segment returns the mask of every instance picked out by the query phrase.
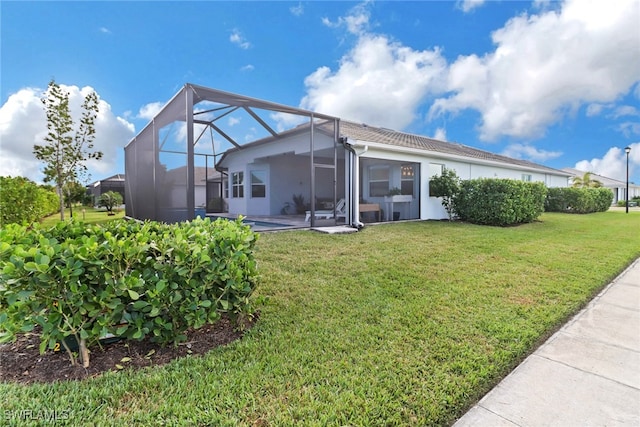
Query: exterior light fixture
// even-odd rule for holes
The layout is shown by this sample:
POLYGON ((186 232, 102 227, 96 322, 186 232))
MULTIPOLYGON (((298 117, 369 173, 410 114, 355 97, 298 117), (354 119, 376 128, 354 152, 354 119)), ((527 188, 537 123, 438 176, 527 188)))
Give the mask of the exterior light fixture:
POLYGON ((630 212, 629 211, 629 154, 631 150, 632 149, 628 146, 624 148, 626 155, 626 213, 630 212))

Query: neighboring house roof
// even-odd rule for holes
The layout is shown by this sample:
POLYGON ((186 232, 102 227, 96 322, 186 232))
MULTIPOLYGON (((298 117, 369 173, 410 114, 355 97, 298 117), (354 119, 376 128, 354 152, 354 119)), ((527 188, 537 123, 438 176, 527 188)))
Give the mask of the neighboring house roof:
POLYGON ((569 176, 569 173, 524 160, 511 158, 457 143, 447 142, 413 134, 346 121, 340 121, 340 133, 352 139, 408 148, 418 149, 433 152, 482 160, 507 164, 507 165, 524 167, 555 174, 569 176))
MULTIPOLYGON (((582 178, 585 173, 589 172, 592 179, 599 181, 604 187, 613 188, 622 188, 626 186, 626 181, 617 180, 611 178, 596 174, 592 172, 579 170, 574 168, 563 168, 562 170, 569 173, 573 176, 582 178)), ((640 187, 632 182, 629 182, 630 187, 640 187)))
MULTIPOLYGON (((194 185, 205 185, 207 178, 209 181, 213 181, 217 178, 219 180, 221 173, 211 168, 207 171, 207 167, 202 167, 194 166, 194 185)), ((186 170, 187 166, 182 166, 174 169, 167 170, 167 179, 171 182, 178 182, 183 181, 186 176, 186 170)))
POLYGON ((111 182, 124 182, 125 180, 125 174, 117 174, 110 177, 100 180, 94 182, 86 186, 89 187, 95 187, 102 184, 102 183, 111 182))

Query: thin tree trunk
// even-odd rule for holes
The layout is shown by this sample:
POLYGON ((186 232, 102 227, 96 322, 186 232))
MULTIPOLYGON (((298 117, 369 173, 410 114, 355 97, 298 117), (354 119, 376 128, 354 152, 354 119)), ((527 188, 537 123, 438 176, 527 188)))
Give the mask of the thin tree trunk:
POLYGON ((61 221, 64 221, 64 197, 62 188, 58 187, 59 204, 60 210, 60 217, 61 221))
POLYGON ((84 368, 88 368, 90 364, 89 358, 89 354, 88 350, 86 346, 86 340, 82 338, 81 337, 79 345, 79 349, 82 361, 83 366, 84 368))

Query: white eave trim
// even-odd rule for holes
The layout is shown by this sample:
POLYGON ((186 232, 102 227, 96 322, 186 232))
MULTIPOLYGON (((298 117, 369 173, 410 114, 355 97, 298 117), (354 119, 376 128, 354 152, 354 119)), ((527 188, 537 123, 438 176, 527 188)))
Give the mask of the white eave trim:
POLYGON ((541 173, 569 177, 574 176, 564 171, 558 170, 550 171, 552 170, 543 169, 485 159, 474 158, 465 156, 422 149, 387 144, 360 140, 353 140, 356 147, 367 146, 371 149, 375 149, 400 153, 412 154, 422 157, 427 157, 425 154, 428 153, 428 157, 437 159, 443 159, 459 161, 473 164, 494 166, 498 166, 504 168, 510 168, 524 171, 541 173))

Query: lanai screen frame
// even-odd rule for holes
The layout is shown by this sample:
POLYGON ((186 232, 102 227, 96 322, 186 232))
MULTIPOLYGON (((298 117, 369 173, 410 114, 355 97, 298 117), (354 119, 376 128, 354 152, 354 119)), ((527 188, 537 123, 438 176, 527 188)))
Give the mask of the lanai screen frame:
MULTIPOLYGON (((195 175, 194 124, 207 125, 220 136, 239 149, 243 146, 210 121, 199 120, 194 113, 194 106, 203 101, 208 101, 221 104, 222 108, 243 109, 264 129, 277 139, 281 132, 276 131, 257 114, 254 109, 306 117, 310 124, 310 152, 311 212, 311 227, 315 226, 315 173, 316 165, 314 161, 314 131, 316 120, 325 120, 334 124, 334 151, 340 143, 340 118, 328 115, 201 86, 187 83, 125 147, 125 168, 128 202, 125 206, 125 212, 128 217, 139 219, 171 222, 196 219, 195 196, 195 175), (177 216, 168 219, 159 207, 159 195, 164 190, 158 187, 158 171, 161 166, 160 159, 161 146, 159 131, 164 127, 176 121, 183 121, 186 125, 186 152, 178 154, 186 154, 186 210, 177 216)), ((336 170, 334 163, 334 175, 336 170)))

